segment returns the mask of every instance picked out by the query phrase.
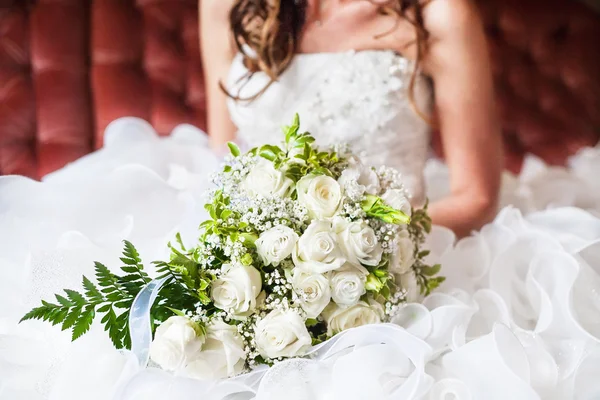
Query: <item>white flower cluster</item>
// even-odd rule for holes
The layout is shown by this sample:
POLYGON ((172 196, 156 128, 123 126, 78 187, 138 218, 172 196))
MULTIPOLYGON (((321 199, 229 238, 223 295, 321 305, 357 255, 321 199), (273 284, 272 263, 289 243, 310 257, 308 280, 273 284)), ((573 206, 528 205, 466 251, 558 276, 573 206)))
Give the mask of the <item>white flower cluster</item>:
POLYGON ((207 207, 213 219, 204 224, 205 233, 194 253, 199 266, 199 276, 209 283, 196 289, 207 297, 190 318, 177 316, 168 320, 157 329, 151 352, 151 358, 163 368, 201 378, 233 376, 259 363, 272 363, 285 358, 302 356, 313 343, 323 341, 344 330, 362 325, 385 322, 407 297, 407 290, 401 287, 401 277, 411 271, 419 249, 406 227, 412 210, 399 173, 387 168, 376 169, 363 165, 355 155, 339 159, 337 154, 318 151, 311 147, 311 137, 293 132, 287 135, 284 150, 270 145, 229 159, 223 171, 213 178, 218 188, 211 193, 211 202, 207 207))

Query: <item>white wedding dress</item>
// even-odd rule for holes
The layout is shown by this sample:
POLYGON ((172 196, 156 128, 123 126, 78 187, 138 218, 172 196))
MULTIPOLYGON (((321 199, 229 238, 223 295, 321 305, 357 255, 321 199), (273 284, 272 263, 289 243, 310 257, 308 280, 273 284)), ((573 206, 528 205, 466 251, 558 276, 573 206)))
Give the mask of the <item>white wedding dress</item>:
MULTIPOLYGON (((494 222, 458 243, 450 230, 435 227, 428 241, 431 261, 441 262, 447 281, 434 295, 404 307, 394 326, 374 327, 339 338, 338 346, 356 345, 317 361, 287 362, 272 369, 253 390, 230 399, 292 399, 438 399, 600 399, 600 218, 599 149, 586 149, 572 159, 569 168, 550 168, 538 159, 529 158, 520 177, 506 175, 501 200, 503 207, 494 222)), ((220 160, 208 150, 205 134, 190 126, 178 126, 170 137, 159 138, 148 123, 132 118, 114 121, 107 129, 104 148, 46 177, 41 184, 22 177, 0 177, 0 399, 106 400, 115 397, 128 400, 169 398, 218 399, 217 390, 153 370, 139 371, 133 356, 115 351, 100 326, 71 345, 69 335, 40 321, 17 322, 26 311, 64 288, 79 288, 82 273, 92 277, 94 260, 115 268, 124 238, 134 243, 147 263, 167 256, 166 243, 179 231, 188 244, 196 240, 196 230, 203 217, 203 194, 209 174, 220 160)), ((252 103, 230 103, 231 116, 239 128, 239 140, 248 146, 280 140, 280 129, 298 111, 302 124, 323 144, 348 142, 372 164, 384 164, 400 169, 416 203, 441 197, 448 191, 448 173, 441 162, 428 159, 428 126, 411 109, 406 89, 412 64, 391 52, 371 51, 298 56, 279 81, 252 103)), ((432 91, 424 79, 417 84, 417 100, 426 109, 432 91)), ((262 88, 267 78, 258 74, 241 90, 242 97, 262 88)), ((232 66, 230 85, 236 87, 245 72, 239 57, 232 66)))

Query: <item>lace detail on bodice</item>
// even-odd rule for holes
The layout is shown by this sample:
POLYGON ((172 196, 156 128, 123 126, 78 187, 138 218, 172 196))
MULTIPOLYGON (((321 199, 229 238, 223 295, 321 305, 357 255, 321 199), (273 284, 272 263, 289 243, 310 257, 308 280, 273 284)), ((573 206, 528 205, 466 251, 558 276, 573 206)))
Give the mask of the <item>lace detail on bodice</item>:
MULTIPOLYGON (((375 165, 385 165, 396 168, 402 173, 415 202, 421 202, 424 196, 423 173, 429 145, 429 125, 415 113, 409 100, 408 89, 413 63, 391 51, 362 51, 341 53, 323 53, 298 55, 287 71, 258 98, 250 102, 230 101, 230 113, 239 130, 239 139, 252 146, 276 141, 282 125, 289 123, 295 113, 299 113, 303 129, 310 131, 323 146, 346 142, 369 163, 375 165)), ((250 97, 263 89, 269 80, 265 74, 257 73, 244 86, 239 82, 246 72, 239 55, 232 65, 228 82, 231 90, 242 98, 250 97)), ((415 97, 420 109, 427 111, 431 97, 431 89, 426 79, 420 76, 415 87, 415 97)))

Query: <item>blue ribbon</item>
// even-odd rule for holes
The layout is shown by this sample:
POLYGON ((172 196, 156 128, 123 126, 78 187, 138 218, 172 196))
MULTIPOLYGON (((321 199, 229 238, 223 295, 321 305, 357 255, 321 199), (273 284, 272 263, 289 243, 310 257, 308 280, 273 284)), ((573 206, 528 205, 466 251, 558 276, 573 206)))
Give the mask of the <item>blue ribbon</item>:
POLYGON ((131 350, 138 360, 141 367, 144 368, 148 365, 149 359, 149 351, 152 340, 151 317, 151 308, 157 297, 158 293, 168 278, 156 279, 147 284, 138 294, 133 302, 129 317, 129 325, 131 342, 132 346, 131 350))

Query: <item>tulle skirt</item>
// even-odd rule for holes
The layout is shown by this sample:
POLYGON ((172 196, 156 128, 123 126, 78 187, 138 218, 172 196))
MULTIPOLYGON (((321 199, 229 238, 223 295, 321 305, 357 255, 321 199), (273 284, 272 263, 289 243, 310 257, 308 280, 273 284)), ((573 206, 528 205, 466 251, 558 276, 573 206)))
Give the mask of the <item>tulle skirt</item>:
MULTIPOLYGON (((293 360, 227 382, 213 383, 188 380, 153 369, 140 369, 132 354, 115 351, 100 326, 94 325, 89 334, 71 344, 70 335, 37 320, 16 324, 26 311, 64 288, 79 288, 82 275, 93 275, 93 261, 99 261, 109 267, 117 265, 124 238, 135 244, 151 272, 150 260, 164 259, 168 253, 165 245, 178 231, 189 245, 197 239, 197 228, 203 217, 203 192, 208 186, 207 176, 220 162, 208 149, 205 134, 190 126, 179 126, 168 138, 159 138, 147 123, 131 118, 115 121, 107 130, 104 148, 46 177, 42 184, 20 177, 0 177, 0 399, 162 399, 166 398, 227 399, 436 399, 599 399, 600 395, 600 217, 600 149, 586 149, 572 159, 569 168, 550 168, 538 159, 528 158, 521 176, 505 175, 502 193, 502 208, 494 222, 459 242, 447 228, 435 227, 429 238, 430 261, 441 263, 447 280, 437 292, 420 302, 406 305, 391 324, 358 328, 338 336, 324 348, 316 349, 311 359, 293 360)), ((445 165, 432 159, 425 170, 433 201, 447 192, 448 180, 445 165)))

